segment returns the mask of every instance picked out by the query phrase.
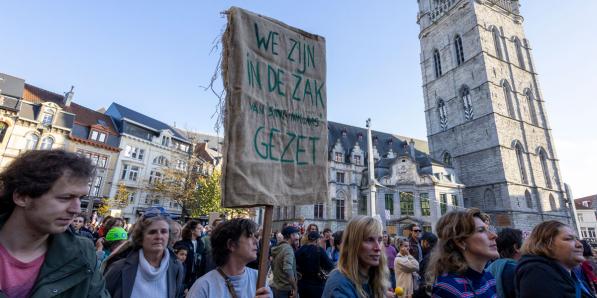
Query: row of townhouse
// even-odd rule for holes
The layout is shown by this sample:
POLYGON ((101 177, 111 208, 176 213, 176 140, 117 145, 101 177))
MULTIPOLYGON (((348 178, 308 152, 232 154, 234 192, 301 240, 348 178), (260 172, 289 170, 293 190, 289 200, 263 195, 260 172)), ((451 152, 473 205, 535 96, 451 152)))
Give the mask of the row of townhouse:
POLYGON ((0 171, 24 151, 39 149, 63 149, 87 156, 96 167, 96 173, 90 183, 90 194, 82 200, 82 209, 90 212, 98 208, 100 201, 115 197, 120 185, 125 185, 128 195, 128 205, 121 210, 121 216, 133 224, 146 208, 161 206, 176 217, 181 215, 182 207, 171 199, 151 190, 151 184, 161 178, 169 167, 187 172, 190 160, 199 158, 201 167, 195 169, 207 175, 220 164, 221 157, 217 150, 221 139, 213 136, 188 132, 171 126, 116 103, 112 103, 108 109, 96 111, 73 102, 73 88, 63 95, 48 91, 26 83, 23 79, 0 73, 0 171))

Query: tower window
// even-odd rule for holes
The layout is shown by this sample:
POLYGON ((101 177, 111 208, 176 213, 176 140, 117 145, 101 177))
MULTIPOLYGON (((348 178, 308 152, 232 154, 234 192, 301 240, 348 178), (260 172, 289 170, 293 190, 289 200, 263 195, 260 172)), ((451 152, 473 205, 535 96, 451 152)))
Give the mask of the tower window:
POLYGON ((524 58, 522 50, 522 46, 521 41, 517 38, 519 37, 514 37, 514 40, 516 51, 517 56, 519 64, 519 67, 523 69, 526 69, 524 58))
POLYGON ((448 166, 452 166, 452 159, 451 155, 447 152, 445 152, 442 157, 443 161, 444 164, 448 166))
POLYGON ((556 201, 552 194, 549 195, 549 200, 550 206, 552 211, 556 211, 557 209, 556 201))
POLYGON ((525 96, 526 98, 529 111, 529 114, 532 124, 537 126, 538 125, 538 121, 535 108, 534 103, 532 96, 532 94, 530 90, 528 90, 525 92, 525 96))
POLYGON ((461 96, 463 103, 464 112, 465 120, 472 120, 474 115, 473 114, 473 109, 471 100, 470 89, 466 86, 464 86, 461 90, 461 96))
POLYGON ((530 193, 527 189, 525 192, 525 197, 527 208, 532 209, 533 207, 532 198, 530 193))
POLYGON ((512 93, 509 85, 505 80, 502 86, 503 86, 504 97, 506 102, 509 117, 516 119, 515 118, 515 112, 513 102, 512 93))
POLYGON ((547 188, 552 188, 551 179, 550 180, 549 170, 547 162, 547 155, 542 147, 539 151, 539 155, 542 171, 544 176, 545 184, 547 188))
POLYGON ((436 48, 433 53, 433 60, 434 64, 435 76, 437 78, 441 77, 442 74, 441 59, 439 51, 436 48))
POLYGON ((457 65, 461 65, 464 61, 464 56, 462 42, 460 35, 456 35, 456 36, 454 39, 454 44, 456 55, 457 65))
POLYGON ((519 169, 521 180, 522 183, 527 184, 528 182, 525 168, 524 163, 524 155, 523 157, 524 152, 522 147, 520 143, 517 142, 515 145, 515 151, 519 169))
POLYGON ((440 126, 442 130, 443 131, 447 130, 447 114, 445 104, 443 100, 441 98, 438 102, 438 109, 440 124, 440 126))
POLYGON ((501 46, 500 35, 499 29, 497 27, 493 27, 492 29, 492 33, 494 44, 495 51, 496 55, 499 59, 503 59, 502 48, 501 46))

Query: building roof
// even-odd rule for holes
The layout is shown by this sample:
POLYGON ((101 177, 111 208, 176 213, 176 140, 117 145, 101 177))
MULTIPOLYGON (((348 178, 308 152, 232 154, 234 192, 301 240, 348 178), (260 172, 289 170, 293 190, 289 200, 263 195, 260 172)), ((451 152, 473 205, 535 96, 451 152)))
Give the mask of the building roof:
POLYGON ((180 134, 186 137, 193 143, 207 143, 207 147, 212 150, 220 152, 222 150, 222 146, 224 138, 220 136, 212 134, 197 132, 192 131, 179 128, 175 128, 180 134))
POLYGON ((93 125, 100 125, 106 129, 106 131, 114 135, 118 135, 118 133, 111 118, 107 115, 101 113, 73 102, 70 105, 64 108, 67 111, 75 114, 75 123, 86 127, 90 127, 93 125))
MULTIPOLYGON (((395 157, 407 155, 410 155, 410 151, 409 142, 414 142, 416 162, 421 166, 427 166, 434 162, 429 155, 428 145, 426 141, 408 137, 372 130, 372 137, 374 145, 378 152, 381 158, 380 162, 391 164, 390 160, 382 162, 391 150, 395 157)), ((345 152, 345 158, 350 158, 350 154, 356 143, 358 143, 360 148, 363 152, 367 152, 367 129, 334 122, 328 120, 328 152, 332 151, 339 140, 345 152)))
POLYGON ((575 206, 577 210, 593 210, 593 208, 584 206, 585 205, 580 204, 575 202, 575 206))
POLYGON ((25 83, 25 87, 23 93, 23 99, 37 104, 44 102, 53 102, 57 104, 62 106, 64 103, 64 96, 29 84, 25 83))
POLYGON ((113 102, 106 113, 107 113, 114 118, 120 121, 124 118, 128 119, 135 122, 143 125, 157 132, 164 130, 169 130, 173 133, 175 138, 181 141, 190 142, 186 137, 182 135, 179 131, 171 126, 160 121, 123 106, 117 103, 113 102))
POLYGON ((589 202, 587 203, 590 208, 597 207, 597 194, 595 195, 593 195, 575 199, 574 198, 574 203, 583 205, 584 202, 589 202))

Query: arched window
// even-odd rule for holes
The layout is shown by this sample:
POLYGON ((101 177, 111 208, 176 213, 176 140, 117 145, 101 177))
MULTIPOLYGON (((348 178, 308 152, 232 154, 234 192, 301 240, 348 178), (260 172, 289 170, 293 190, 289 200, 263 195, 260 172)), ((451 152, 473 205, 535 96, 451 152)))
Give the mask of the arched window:
POLYGON ((452 159, 451 155, 447 152, 445 152, 442 157, 443 161, 444 164, 448 166, 452 166, 452 159))
POLYGON ((533 207, 532 198, 530 193, 527 189, 525 192, 525 199, 527 208, 532 209, 533 207))
POLYGON ((549 200, 550 206, 552 211, 556 211, 557 209, 556 201, 552 194, 549 195, 549 200))
POLYGON ((447 130, 447 114, 445 104, 443 100, 441 98, 438 102, 438 109, 440 124, 440 126, 443 131, 447 130))
POLYGON ((498 28, 494 26, 494 27, 491 28, 493 38, 495 51, 496 55, 499 59, 503 59, 503 57, 500 37, 500 33, 498 28))
POLYGON ((506 103, 509 117, 516 119, 515 118, 515 112, 513 103, 512 92, 510 86, 507 81, 504 81, 502 85, 504 96, 506 103))
POLYGON ((0 143, 2 143, 5 136, 6 132, 8 128, 8 124, 4 123, 5 122, 0 122, 0 143))
POLYGON ((522 50, 522 45, 520 40, 518 37, 514 37, 514 42, 516 50, 517 57, 518 59, 519 67, 523 69, 526 69, 524 58, 522 50))
POLYGON ((525 96, 527 103, 529 111, 529 113, 532 124, 537 126, 538 125, 538 121, 534 104, 532 93, 528 88, 525 92, 525 96))
POLYGON ((456 55, 457 65, 461 65, 464 61, 464 56, 462 42, 460 35, 456 35, 454 39, 454 43, 455 51, 456 55))
POLYGON ((472 120, 474 115, 473 114, 473 109, 471 100, 470 89, 466 86, 465 86, 461 89, 460 93, 463 103, 464 110, 465 120, 472 120))
POLYGON ((490 189, 486 189, 484 193, 484 200, 486 208, 490 208, 492 209, 496 207, 497 207, 497 203, 494 192, 490 189))
POLYGON ((530 45, 527 39, 523 39, 523 43, 527 60, 528 65, 529 69, 532 73, 533 70, 533 66, 532 61, 530 54, 530 45))
POLYGON ((54 142, 54 139, 51 137, 45 137, 42 141, 40 149, 43 150, 51 150, 54 142))
POLYGON ((37 147, 39 140, 39 136, 33 133, 30 133, 26 138, 26 147, 25 145, 26 150, 35 150, 37 147))
POLYGON ((437 78, 441 77, 442 74, 441 59, 439 51, 436 48, 433 53, 433 60, 434 64, 435 76, 437 78))
POLYGON ((518 164, 521 180, 522 183, 527 184, 528 182, 526 174, 526 172, 524 164, 524 151, 522 145, 518 142, 517 141, 514 147, 518 164))
POLYGON ((544 149, 540 147, 539 152, 539 156, 542 170, 545 182, 546 187, 548 188, 552 188, 551 179, 550 180, 549 170, 547 162, 547 155, 544 149))
POLYGON ((166 166, 170 165, 169 164, 168 160, 163 156, 159 156, 155 158, 154 157, 153 164, 154 164, 166 166))

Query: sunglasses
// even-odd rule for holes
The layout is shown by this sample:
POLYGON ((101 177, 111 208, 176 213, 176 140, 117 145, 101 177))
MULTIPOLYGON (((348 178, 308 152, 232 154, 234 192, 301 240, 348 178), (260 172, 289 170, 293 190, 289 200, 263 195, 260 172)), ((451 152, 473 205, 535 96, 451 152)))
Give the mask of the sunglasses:
POLYGON ((421 230, 411 230, 416 233, 417 233, 421 232, 421 230))

